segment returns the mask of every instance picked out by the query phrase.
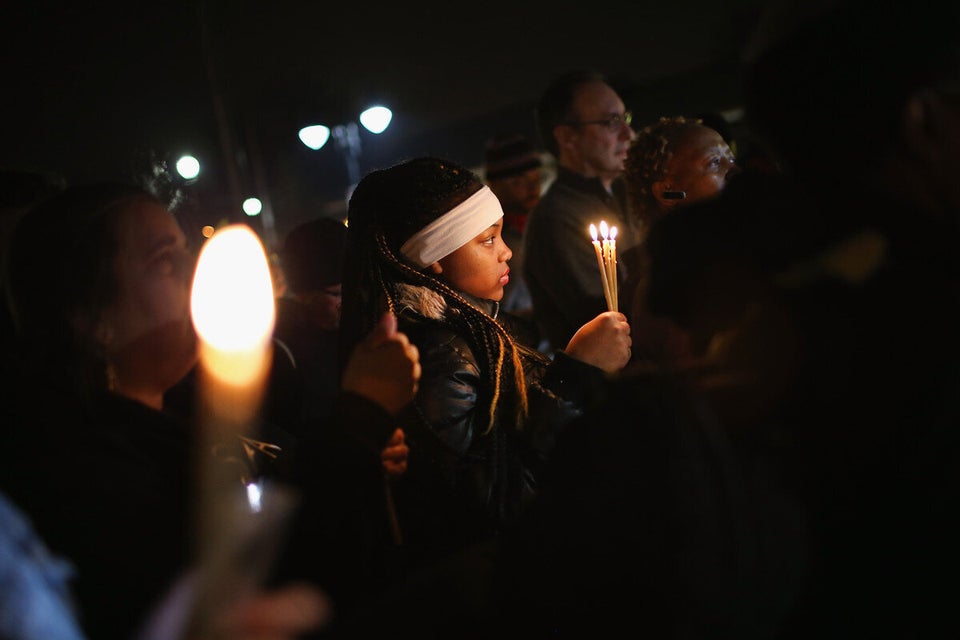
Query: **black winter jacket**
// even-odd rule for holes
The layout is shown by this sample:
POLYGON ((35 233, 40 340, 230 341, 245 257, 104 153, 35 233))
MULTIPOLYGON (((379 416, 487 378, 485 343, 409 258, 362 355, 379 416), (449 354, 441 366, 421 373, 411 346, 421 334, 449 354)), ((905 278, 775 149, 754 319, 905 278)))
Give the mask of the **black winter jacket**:
MULTIPOLYGON (((523 353, 529 411, 526 421, 519 429, 510 416, 499 414, 489 432, 487 404, 491 391, 468 340, 441 318, 451 312, 430 290, 411 288, 409 305, 399 310, 399 327, 419 349, 422 374, 417 398, 402 420, 411 451, 408 472, 397 484, 397 497, 400 522, 413 564, 439 557, 496 534, 520 514, 536 492, 538 476, 553 447, 557 435, 580 413, 589 395, 603 377, 602 371, 559 352, 551 361, 531 351, 523 353)), ((500 316, 497 302, 483 300, 471 300, 510 331, 510 316, 500 316)), ((512 381, 505 381, 502 393, 512 392, 512 381)))

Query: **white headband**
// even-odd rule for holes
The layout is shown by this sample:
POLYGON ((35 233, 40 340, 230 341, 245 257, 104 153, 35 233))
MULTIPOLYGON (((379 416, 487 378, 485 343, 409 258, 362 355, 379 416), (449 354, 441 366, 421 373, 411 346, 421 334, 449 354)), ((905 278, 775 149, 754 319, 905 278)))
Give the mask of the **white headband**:
POLYGON ((401 253, 421 269, 454 252, 504 216, 499 200, 487 186, 483 186, 480 190, 445 214, 432 222, 408 239, 400 249, 401 253))

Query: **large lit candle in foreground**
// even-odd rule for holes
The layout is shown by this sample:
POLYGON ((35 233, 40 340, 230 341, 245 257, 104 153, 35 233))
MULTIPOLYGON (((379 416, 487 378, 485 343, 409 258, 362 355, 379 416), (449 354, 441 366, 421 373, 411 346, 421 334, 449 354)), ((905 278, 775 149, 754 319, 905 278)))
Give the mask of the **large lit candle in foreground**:
POLYGON ((201 403, 208 415, 218 426, 244 431, 259 408, 270 366, 272 337, 275 320, 275 306, 268 260, 260 240, 250 228, 242 225, 231 225, 217 232, 204 246, 200 253, 191 295, 191 312, 199 340, 199 354, 202 378, 201 403))
POLYGON ((271 364, 275 306, 269 266, 261 241, 249 227, 234 224, 217 231, 204 245, 199 256, 191 296, 191 313, 199 341, 199 484, 197 511, 199 577, 187 637, 219 638, 210 628, 219 612, 229 603, 254 588, 265 570, 264 560, 249 557, 251 548, 269 559, 268 545, 275 522, 267 519, 260 506, 249 503, 240 479, 249 475, 238 437, 250 435, 256 424, 271 364), (241 453, 225 460, 212 455, 217 446, 235 447, 241 453))

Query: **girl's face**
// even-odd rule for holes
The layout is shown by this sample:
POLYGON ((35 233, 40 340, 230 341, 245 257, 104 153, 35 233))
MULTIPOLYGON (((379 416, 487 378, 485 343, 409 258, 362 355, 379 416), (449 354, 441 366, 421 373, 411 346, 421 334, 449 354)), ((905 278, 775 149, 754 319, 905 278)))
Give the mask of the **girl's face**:
POLYGON ((455 251, 431 265, 431 269, 448 283, 452 288, 477 298, 500 301, 504 294, 504 287, 509 281, 509 269, 507 262, 512 256, 512 252, 503 240, 501 234, 502 218, 477 236, 455 251))
POLYGON ((138 390, 165 391, 186 375, 196 361, 196 338, 190 316, 190 290, 194 267, 194 256, 188 251, 184 235, 174 217, 161 205, 150 202, 134 203, 119 219, 118 252, 113 262, 118 286, 116 300, 102 312, 98 330, 109 361, 115 370, 120 388, 130 387, 138 390))

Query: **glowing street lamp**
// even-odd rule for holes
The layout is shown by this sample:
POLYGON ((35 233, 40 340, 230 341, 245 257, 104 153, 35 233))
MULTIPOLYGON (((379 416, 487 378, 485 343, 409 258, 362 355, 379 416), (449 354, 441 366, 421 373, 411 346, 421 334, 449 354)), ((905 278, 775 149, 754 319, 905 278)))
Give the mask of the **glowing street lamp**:
POLYGON ((196 158, 190 155, 184 155, 178 159, 175 166, 179 175, 186 180, 193 180, 200 174, 200 163, 196 158))
POLYGON ((253 217, 259 215, 263 208, 261 200, 255 197, 245 199, 242 205, 242 209, 247 216, 253 217))
POLYGON ((314 150, 318 150, 324 146, 330 137, 330 129, 323 125, 310 125, 302 128, 299 132, 299 137, 303 144, 314 150))
POLYGON ((392 119, 392 111, 386 107, 377 105, 369 108, 362 112, 359 117, 360 123, 369 131, 375 134, 379 134, 386 130, 392 119))
MULTIPOLYGON (((344 155, 347 166, 351 188, 359 182, 359 158, 361 151, 361 145, 358 126, 356 122, 350 122, 346 124, 335 125, 332 129, 322 124, 317 124, 304 127, 299 131, 299 138, 306 146, 314 150, 320 150, 332 136, 337 147, 344 155)), ((377 105, 364 110, 359 116, 360 123, 365 129, 374 134, 379 134, 387 129, 392 119, 392 112, 388 107, 377 105)))

